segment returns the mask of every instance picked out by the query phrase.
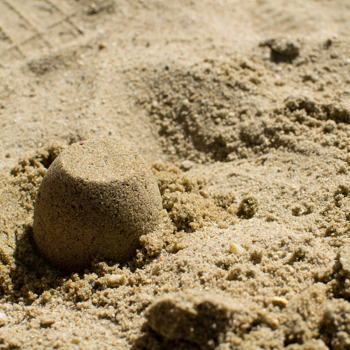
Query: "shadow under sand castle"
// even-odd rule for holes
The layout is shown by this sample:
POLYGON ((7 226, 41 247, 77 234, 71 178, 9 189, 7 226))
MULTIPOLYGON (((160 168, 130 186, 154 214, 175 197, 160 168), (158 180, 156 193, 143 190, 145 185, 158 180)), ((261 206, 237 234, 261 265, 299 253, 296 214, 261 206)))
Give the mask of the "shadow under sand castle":
MULTIPOLYGON (((45 291, 48 298, 51 290, 62 286, 69 277, 69 274, 58 270, 52 267, 45 262, 36 251, 35 244, 33 237, 32 225, 25 225, 23 232, 17 240, 17 243, 14 254, 14 259, 15 263, 10 275, 12 282, 13 294, 14 298, 29 303, 31 303, 38 298, 42 296, 45 291)), ((45 297, 41 299, 45 303, 45 297)))
POLYGON ((26 225, 17 242, 14 254, 14 262, 13 266, 10 270, 10 284, 7 289, 11 289, 11 294, 12 300, 16 302, 21 301, 28 305, 38 301, 41 304, 45 304, 50 301, 53 296, 59 294, 63 299, 76 303, 90 299, 93 293, 104 287, 101 278, 107 274, 112 270, 118 269, 118 265, 113 265, 101 260, 92 261, 91 268, 83 271, 69 272, 55 268, 42 258, 37 250, 33 236, 33 229, 32 225, 26 225))

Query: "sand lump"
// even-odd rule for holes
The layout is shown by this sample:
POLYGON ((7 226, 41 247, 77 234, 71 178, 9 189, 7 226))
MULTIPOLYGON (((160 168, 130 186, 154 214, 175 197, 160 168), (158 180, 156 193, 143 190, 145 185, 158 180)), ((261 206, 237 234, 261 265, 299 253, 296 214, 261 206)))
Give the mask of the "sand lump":
POLYGON ((223 298, 213 293, 202 293, 187 292, 183 293, 175 293, 167 295, 154 302, 148 310, 146 316, 149 324, 154 331, 169 341, 184 340, 198 345, 202 348, 212 348, 216 341, 219 335, 232 327, 233 320, 236 318, 235 323, 242 321, 249 322, 252 315, 248 316, 249 312, 244 306, 236 302, 231 299, 223 298))
POLYGON ((132 258, 136 251, 140 246, 139 237, 152 231, 160 221, 162 204, 156 181, 143 160, 135 151, 117 142, 93 140, 74 144, 60 155, 52 164, 46 174, 40 187, 35 205, 34 224, 33 230, 35 242, 39 251, 45 259, 57 267, 66 270, 78 270, 89 267, 93 259, 97 257, 119 262, 124 262, 132 258))

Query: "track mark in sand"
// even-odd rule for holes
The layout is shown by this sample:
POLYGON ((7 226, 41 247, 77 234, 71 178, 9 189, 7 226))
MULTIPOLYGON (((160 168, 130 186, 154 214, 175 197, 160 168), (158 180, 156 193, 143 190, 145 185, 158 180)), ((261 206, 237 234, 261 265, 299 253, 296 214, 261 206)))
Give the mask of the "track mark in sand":
POLYGON ((32 56, 39 54, 52 48, 56 49, 77 38, 83 31, 73 22, 73 18, 79 10, 79 7, 74 7, 65 1, 49 0, 36 0, 32 1, 20 0, 0 0, 0 62, 5 63, 32 56))

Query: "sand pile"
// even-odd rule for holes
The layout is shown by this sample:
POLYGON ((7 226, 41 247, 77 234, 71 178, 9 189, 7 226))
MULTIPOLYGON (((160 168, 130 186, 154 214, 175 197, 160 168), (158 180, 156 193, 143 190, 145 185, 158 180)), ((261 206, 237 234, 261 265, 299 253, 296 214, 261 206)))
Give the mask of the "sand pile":
POLYGON ((93 260, 98 259, 103 259, 121 263, 131 260, 141 246, 139 240, 141 236, 152 232, 160 222, 162 214, 161 198, 155 178, 140 155, 122 144, 109 141, 89 140, 91 141, 75 143, 56 158, 47 171, 38 192, 34 212, 34 225, 33 229, 35 244, 44 258, 58 268, 71 271, 77 271, 90 267, 93 260))

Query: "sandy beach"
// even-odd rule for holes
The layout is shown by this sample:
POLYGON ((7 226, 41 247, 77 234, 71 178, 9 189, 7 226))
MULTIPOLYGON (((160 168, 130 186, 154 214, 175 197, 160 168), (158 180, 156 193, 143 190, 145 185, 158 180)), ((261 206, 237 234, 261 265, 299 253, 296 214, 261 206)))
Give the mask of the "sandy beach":
MULTIPOLYGON (((350 2, 343 0, 182 0, 178 1, 150 0, 0 0, 0 349, 243 350, 346 350, 350 349, 350 33, 350 2), (49 263, 65 256, 51 260, 50 250, 44 259, 45 246, 37 247, 34 234, 34 206, 40 186, 50 166, 61 153, 92 140, 103 140, 121 143, 135 150, 144 160, 158 187, 161 198, 153 209, 154 188, 148 206, 156 213, 151 232, 138 236, 132 257, 121 263, 95 256, 88 268, 67 272, 49 263)), ((133 183, 137 187, 146 170, 142 167, 133 183)), ((91 216, 98 214, 90 208, 91 216)))

